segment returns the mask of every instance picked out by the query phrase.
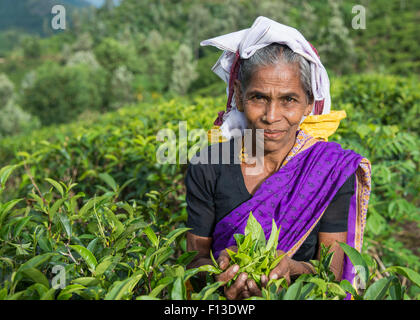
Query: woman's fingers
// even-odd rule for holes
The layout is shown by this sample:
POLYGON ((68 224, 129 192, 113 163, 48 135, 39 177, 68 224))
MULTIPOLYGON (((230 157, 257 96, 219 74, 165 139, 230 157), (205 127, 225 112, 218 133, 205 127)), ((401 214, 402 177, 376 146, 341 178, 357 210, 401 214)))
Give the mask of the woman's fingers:
POLYGON ((247 284, 246 286, 246 281, 248 277, 247 273, 242 272, 238 277, 234 284, 228 288, 226 289, 225 287, 225 294, 226 298, 230 300, 234 300, 239 299, 243 297, 243 291, 248 291, 247 284))
POLYGON ((228 267, 230 259, 230 258, 227 253, 226 254, 224 250, 220 255, 217 261, 218 264, 221 269, 224 270, 228 267))
POLYGON ((275 279, 273 280, 279 279, 283 277, 285 277, 286 273, 288 273, 290 268, 289 269, 289 264, 287 260, 288 259, 282 259, 275 268, 271 271, 269 275, 269 279, 275 279))
POLYGON ((215 277, 217 281, 227 282, 233 279, 233 278, 239 270, 239 265, 235 264, 235 265, 230 266, 227 270, 215 277))
POLYGON ((241 292, 239 299, 246 299, 251 297, 253 295, 249 292, 251 291, 245 290, 241 292))
MULTIPOLYGON (((222 270, 226 269, 228 266, 230 261, 230 257, 226 250, 223 250, 220 254, 218 260, 217 258, 217 262, 219 266, 222 270)), ((228 248, 228 249, 235 252, 237 251, 237 247, 236 246, 232 246, 228 248)))
POLYGON ((265 288, 267 285, 268 281, 268 277, 265 275, 261 275, 261 286, 265 288))
POLYGON ((248 289, 250 296, 262 296, 262 295, 261 291, 256 283, 253 279, 248 279, 247 282, 248 289))

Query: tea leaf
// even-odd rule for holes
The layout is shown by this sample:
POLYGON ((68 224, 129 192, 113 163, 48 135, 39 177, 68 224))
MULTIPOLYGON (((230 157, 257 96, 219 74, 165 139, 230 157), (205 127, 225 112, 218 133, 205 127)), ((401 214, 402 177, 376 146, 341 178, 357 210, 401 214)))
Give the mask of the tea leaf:
POLYGON ((298 300, 300 297, 303 285, 302 286, 302 282, 298 282, 291 285, 287 290, 283 298, 285 300, 298 300))
POLYGON ((399 274, 405 277, 409 280, 413 282, 415 285, 420 287, 420 274, 411 269, 405 267, 399 266, 393 266, 388 268, 383 272, 390 272, 399 274))
POLYGON ((345 243, 338 243, 345 253, 349 258, 353 265, 356 269, 357 274, 358 273, 362 280, 364 284, 367 284, 369 279, 369 269, 366 262, 358 251, 345 243))
POLYGON ((69 300, 72 296, 73 293, 77 293, 87 288, 83 286, 78 284, 72 284, 74 285, 69 285, 64 288, 57 297, 57 300, 69 300))
POLYGON ((52 179, 48 178, 45 179, 45 180, 55 187, 62 197, 64 197, 64 191, 62 186, 56 181, 52 179))
POLYGON ((42 272, 35 268, 31 267, 29 268, 24 268, 26 269, 22 270, 22 274, 29 278, 33 281, 41 284, 47 288, 49 288, 49 282, 45 275, 42 272))
POLYGON ((139 272, 124 280, 115 282, 112 287, 110 291, 105 296, 104 300, 120 300, 125 297, 129 296, 136 285, 139 282, 143 275, 144 274, 139 272))
POLYGON ((70 247, 78 253, 84 260, 90 269, 93 271, 95 270, 97 263, 97 261, 94 255, 86 248, 80 245, 72 245, 68 246, 70 247))
POLYGON ((380 279, 368 287, 363 297, 364 297, 365 300, 380 300, 384 298, 390 286, 392 280, 391 276, 390 278, 384 278, 380 279))

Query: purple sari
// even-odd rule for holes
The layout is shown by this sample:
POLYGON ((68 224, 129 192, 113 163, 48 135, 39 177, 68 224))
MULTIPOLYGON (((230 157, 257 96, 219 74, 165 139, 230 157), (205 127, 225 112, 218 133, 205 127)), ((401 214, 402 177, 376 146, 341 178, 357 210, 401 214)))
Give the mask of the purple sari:
MULTIPOLYGON (((371 186, 371 168, 369 160, 351 150, 344 150, 338 143, 319 140, 314 138, 302 130, 298 130, 295 144, 279 170, 263 182, 252 198, 240 205, 217 223, 213 236, 213 252, 217 258, 221 251, 228 247, 236 244, 233 235, 237 233, 244 233, 250 210, 263 227, 267 240, 270 236, 272 219, 276 221, 277 226, 281 228, 279 239, 278 249, 287 252, 289 258, 293 256, 310 233, 322 216, 334 196, 350 175, 356 173, 355 192, 351 199, 348 218, 347 244, 355 248, 360 252, 362 248, 363 232, 366 220, 366 215, 371 186)), ((353 266, 346 255, 343 270, 343 279, 349 280, 353 285, 355 274, 353 266)))

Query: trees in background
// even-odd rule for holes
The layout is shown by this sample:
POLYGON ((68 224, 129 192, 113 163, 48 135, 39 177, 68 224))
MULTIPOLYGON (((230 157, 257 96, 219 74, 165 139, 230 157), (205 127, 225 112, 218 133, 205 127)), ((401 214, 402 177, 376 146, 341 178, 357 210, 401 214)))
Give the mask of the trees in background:
POLYGON ((0 74, 0 137, 13 134, 31 130, 39 127, 39 121, 28 113, 23 110, 20 106, 16 104, 14 90, 14 85, 5 74, 0 74))
MULTIPOLYGON (((353 2, 349 0, 332 1, 328 0, 285 0, 281 1, 261 0, 226 0, 222 1, 204 0, 197 1, 183 0, 170 1, 158 0, 123 0, 119 6, 108 5, 98 9, 82 8, 78 15, 71 11, 68 30, 47 38, 22 35, 15 42, 20 45, 13 47, 10 30, 0 34, 0 54, 4 56, 4 63, 0 63, 0 72, 6 73, 15 85, 17 98, 26 109, 35 115, 63 106, 66 110, 72 103, 57 100, 78 96, 84 108, 76 106, 70 108, 75 112, 87 109, 98 110, 97 103, 101 103, 101 110, 111 110, 140 99, 158 95, 218 94, 224 92, 223 83, 211 70, 222 51, 198 45, 202 40, 249 27, 258 16, 262 15, 296 28, 316 47, 324 64, 331 75, 341 75, 366 71, 377 71, 407 75, 420 70, 420 50, 416 28, 419 24, 420 0, 405 1, 391 0, 386 2, 360 1, 366 9, 367 29, 357 30, 351 28, 353 2), (90 92, 94 98, 91 102, 81 98, 86 94, 70 95, 78 86, 63 87, 53 95, 45 90, 34 92, 36 99, 31 99, 25 95, 36 89, 32 86, 46 87, 53 84, 55 78, 58 84, 79 80, 90 82, 80 91, 90 92), (51 60, 55 63, 54 74, 47 75, 51 60), (34 82, 23 84, 25 77, 29 72, 34 82), (104 76, 101 80, 96 79, 98 72, 104 76), (103 94, 101 99, 96 99, 97 93, 103 94), (74 70, 81 70, 77 77, 74 70), (48 100, 54 98, 55 103, 48 100)), ((42 123, 61 122, 73 118, 50 115, 44 115, 42 123)), ((45 10, 49 0, 45 0, 39 10, 45 10)))

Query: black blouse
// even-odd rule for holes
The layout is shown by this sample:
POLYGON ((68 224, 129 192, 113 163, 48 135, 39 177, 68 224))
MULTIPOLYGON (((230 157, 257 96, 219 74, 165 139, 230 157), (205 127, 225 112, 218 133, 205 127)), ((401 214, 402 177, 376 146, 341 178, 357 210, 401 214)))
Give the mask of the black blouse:
MULTIPOLYGON (((203 154, 200 159, 207 159, 207 163, 196 163, 200 155, 199 151, 188 165, 185 181, 187 191, 186 196, 188 218, 187 227, 192 228, 191 233, 204 237, 211 237, 217 222, 245 201, 253 197, 246 189, 240 165, 235 158, 237 154, 234 149, 233 138, 230 141, 214 144, 201 150, 203 154), (218 159, 215 164, 211 164, 211 156, 215 151, 219 148, 213 159, 218 159), (224 155, 224 164, 222 160, 222 150, 228 150, 228 156, 224 155)), ((323 216, 292 258, 298 261, 307 261, 315 259, 318 245, 318 232, 346 232, 350 199, 354 192, 355 175, 353 174, 346 181, 333 198, 323 216)))

